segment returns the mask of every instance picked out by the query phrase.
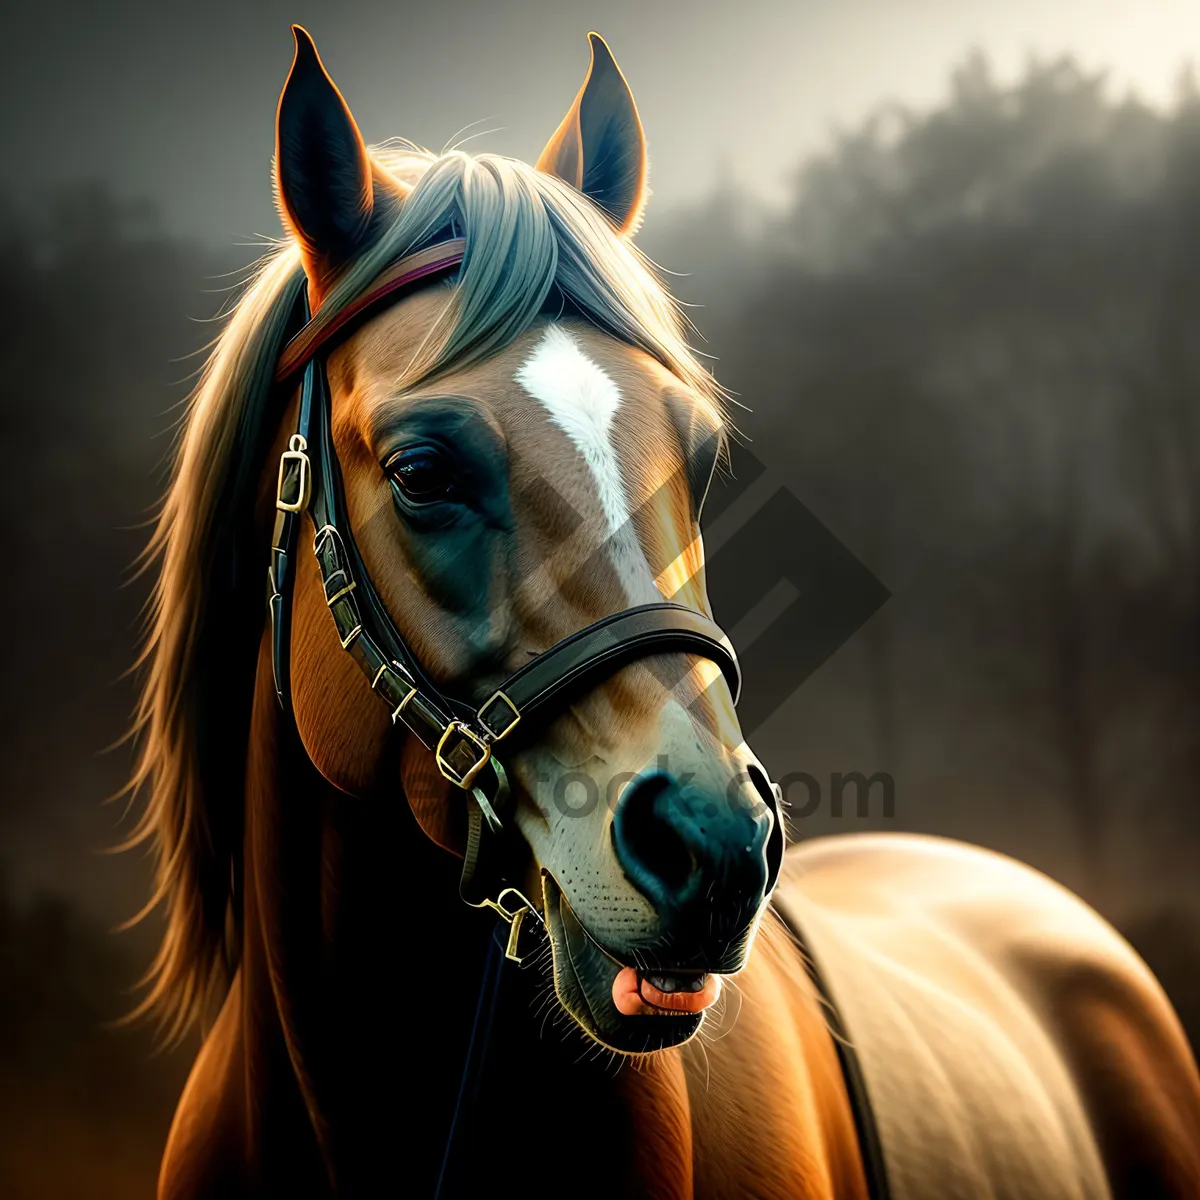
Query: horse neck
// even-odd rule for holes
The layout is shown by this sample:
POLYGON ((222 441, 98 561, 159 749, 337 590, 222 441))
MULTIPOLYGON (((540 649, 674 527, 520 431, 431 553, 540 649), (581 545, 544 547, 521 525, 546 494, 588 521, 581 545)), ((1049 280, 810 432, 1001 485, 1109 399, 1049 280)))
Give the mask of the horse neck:
MULTIPOLYGON (((246 1152, 252 1176, 268 1194, 314 1194, 314 1181, 325 1175, 339 1195, 374 1195, 388 1175, 402 1179, 412 1195, 433 1195, 458 1095, 493 922, 457 900, 458 861, 430 842, 416 823, 398 782, 374 795, 350 797, 319 775, 276 702, 266 651, 260 657, 247 769, 241 1010, 246 1152)), ((514 1127, 549 1120, 558 1133, 538 1153, 538 1171, 546 1178, 566 1178, 577 1171, 582 1141, 603 1130, 606 1156, 592 1171, 598 1195, 641 1195, 643 1181, 653 1176, 656 1196, 690 1195, 690 1128, 682 1066, 675 1051, 620 1071, 565 1020, 540 973, 505 966, 484 1063, 467 1100, 474 1113, 453 1168, 456 1190, 495 1184, 507 1169, 526 1180, 530 1165, 513 1152, 514 1127)))
POLYGON ((368 796, 348 796, 330 785, 311 764, 289 719, 278 710, 266 654, 260 657, 248 758, 243 890, 242 1019, 247 1088, 247 1145, 256 1174, 274 1189, 301 1176, 305 1195, 323 1172, 342 1190, 356 1195, 355 1177, 378 1178, 379 1153, 396 1149, 397 1128, 405 1133, 405 1175, 434 1173, 449 1125, 490 928, 457 901, 457 862, 420 833, 399 783, 368 796))

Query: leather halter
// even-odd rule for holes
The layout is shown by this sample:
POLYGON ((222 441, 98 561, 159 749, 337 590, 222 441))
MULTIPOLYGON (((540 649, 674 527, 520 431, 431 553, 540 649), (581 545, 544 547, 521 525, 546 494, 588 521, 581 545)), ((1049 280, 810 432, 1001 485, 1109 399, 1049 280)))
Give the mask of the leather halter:
MULTIPOLYGON (((509 926, 505 956, 519 963, 526 917, 540 924, 541 915, 500 861, 484 866, 486 843, 512 838, 512 827, 502 822, 509 788, 497 747, 517 726, 548 716, 631 661, 665 651, 697 654, 718 664, 737 703, 741 674, 733 649, 720 628, 702 613, 668 602, 639 606, 603 618, 554 644, 517 671, 480 707, 444 695, 429 679, 390 618, 361 559, 351 531, 330 424, 331 404, 324 355, 361 323, 421 284, 460 265, 466 241, 453 238, 409 255, 384 272, 371 290, 343 309, 310 316, 306 294, 298 301, 304 323, 282 352, 274 379, 282 384, 304 370, 297 430, 280 459, 268 589, 274 680, 280 707, 292 716, 290 678, 290 606, 297 538, 303 513, 309 512, 316 530, 314 548, 329 609, 341 643, 391 710, 393 724, 402 724, 434 755, 440 772, 453 785, 468 792, 468 835, 459 893, 469 905, 494 909, 509 926), (480 779, 488 769, 490 790, 480 779)), ((871 1110, 848 1040, 835 1037, 859 1136, 870 1197, 884 1200, 890 1194, 871 1110)), ((473 1030, 438 1184, 439 1195, 455 1141, 460 1105, 480 1062, 473 1030)), ((495 986, 499 960, 490 940, 475 1027, 489 988, 495 986)), ((839 1030, 836 1004, 810 962, 814 983, 839 1030)), ((781 823, 778 785, 772 785, 774 820, 781 823)))
POLYGON ((275 689, 282 709, 291 714, 290 661, 290 602, 297 540, 302 514, 309 512, 315 529, 314 549, 329 609, 342 647, 360 667, 372 691, 390 708, 393 725, 402 725, 432 753, 442 777, 468 794, 468 838, 460 891, 468 905, 493 908, 509 925, 507 956, 519 963, 522 922, 529 913, 540 920, 537 908, 498 864, 485 873, 480 864, 485 842, 512 834, 503 819, 509 788, 497 748, 516 727, 547 718, 633 660, 667 652, 699 655, 718 664, 737 702, 741 673, 732 647, 723 632, 706 615, 670 601, 644 605, 606 616, 556 643, 509 676, 498 690, 479 706, 445 695, 430 679, 392 621, 369 576, 352 536, 331 429, 331 403, 324 356, 360 322, 408 294, 414 287, 460 265, 465 242, 456 238, 427 247, 390 267, 370 291, 340 311, 310 316, 306 293, 300 301, 304 325, 283 350, 275 378, 282 383, 304 370, 298 425, 280 459, 268 591, 275 689))

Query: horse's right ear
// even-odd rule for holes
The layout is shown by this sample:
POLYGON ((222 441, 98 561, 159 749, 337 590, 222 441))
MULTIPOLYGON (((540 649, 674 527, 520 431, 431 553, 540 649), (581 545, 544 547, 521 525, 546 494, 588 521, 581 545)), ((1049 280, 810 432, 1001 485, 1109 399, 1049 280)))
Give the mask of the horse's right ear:
POLYGON ((640 226, 648 192, 646 186, 647 164, 645 137, 632 92, 602 36, 593 32, 588 35, 592 58, 585 81, 569 111, 541 153, 536 169, 560 178, 582 192, 604 212, 619 232, 632 238, 640 226))
POLYGON ((277 201, 284 224, 298 241, 314 301, 333 275, 372 243, 381 225, 404 196, 398 182, 374 169, 360 132, 342 96, 325 69, 309 34, 294 24, 295 57, 279 101, 276 128, 275 178, 277 201))

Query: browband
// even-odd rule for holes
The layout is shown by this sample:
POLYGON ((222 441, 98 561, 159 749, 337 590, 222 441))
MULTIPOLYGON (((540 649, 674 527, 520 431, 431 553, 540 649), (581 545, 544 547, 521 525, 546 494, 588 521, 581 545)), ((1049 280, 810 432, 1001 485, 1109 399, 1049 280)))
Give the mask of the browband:
POLYGON ((370 290, 343 308, 335 311, 319 310, 283 348, 275 373, 275 382, 282 383, 293 377, 319 353, 327 353, 335 342, 376 311, 399 298, 400 293, 419 281, 459 265, 464 257, 466 242, 464 238, 454 238, 424 248, 398 261, 385 271, 370 290))

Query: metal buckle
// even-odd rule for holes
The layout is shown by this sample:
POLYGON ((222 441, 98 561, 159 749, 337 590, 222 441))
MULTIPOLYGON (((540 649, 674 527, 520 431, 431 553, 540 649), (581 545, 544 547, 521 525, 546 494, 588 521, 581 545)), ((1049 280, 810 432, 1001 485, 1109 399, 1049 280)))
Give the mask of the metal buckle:
POLYGON ((461 721, 455 719, 447 726, 438 743, 434 758, 443 777, 460 788, 469 790, 475 778, 491 757, 491 746, 461 721), (468 747, 474 754, 474 761, 463 771, 458 770, 448 759, 447 744, 456 737, 457 741, 450 746, 450 752, 468 747))
POLYGON ((490 908, 509 924, 509 930, 505 953, 505 957, 519 965, 528 957, 528 953, 523 955, 518 952, 520 936, 525 918, 530 914, 540 921, 540 917, 531 901, 518 889, 506 886, 495 899, 485 899, 480 906, 490 908), (510 895, 516 898, 517 902, 511 910, 504 905, 505 898, 510 895))
POLYGON ((281 512, 298 513, 304 511, 308 506, 311 493, 311 471, 306 439, 301 434, 294 434, 290 439, 288 449, 281 454, 277 484, 276 508, 281 512), (294 501, 285 499, 284 490, 287 479, 289 461, 299 464, 297 497, 294 501))
POLYGON ((477 719, 491 735, 493 741, 497 742, 506 736, 520 722, 521 716, 519 709, 503 691, 498 690, 477 710, 477 719), (488 710, 498 704, 505 706, 510 718, 507 724, 498 730, 494 726, 487 715, 488 710))

